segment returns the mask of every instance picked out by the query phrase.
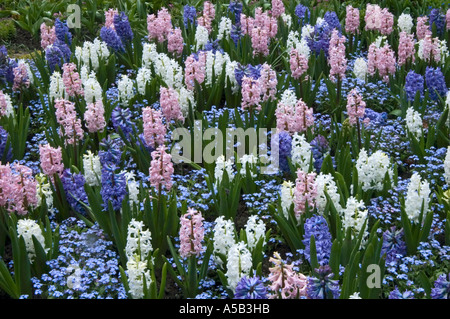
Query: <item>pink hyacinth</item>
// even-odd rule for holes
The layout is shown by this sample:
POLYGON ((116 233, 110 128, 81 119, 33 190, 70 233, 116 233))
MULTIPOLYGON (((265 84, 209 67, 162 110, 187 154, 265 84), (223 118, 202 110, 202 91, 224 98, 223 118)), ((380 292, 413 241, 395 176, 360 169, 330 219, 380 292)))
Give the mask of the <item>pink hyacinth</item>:
POLYGON ((308 128, 313 127, 314 121, 313 109, 308 107, 300 98, 294 106, 290 106, 282 104, 279 104, 275 112, 276 117, 277 121, 277 131, 285 131, 291 134, 298 132, 306 132, 308 128))
POLYGON ((149 170, 149 176, 150 184, 157 189, 164 187, 169 192, 173 184, 172 179, 172 175, 174 171, 171 154, 166 153, 166 148, 164 145, 160 145, 156 150, 151 153, 152 161, 149 170))
POLYGON ((384 45, 383 47, 377 48, 373 42, 369 47, 368 58, 368 70, 369 74, 373 76, 378 70, 378 73, 382 78, 385 83, 389 82, 389 75, 395 74, 396 68, 396 63, 395 54, 388 44, 384 45))
POLYGON ((428 18, 427 16, 422 16, 424 17, 417 17, 416 33, 418 40, 424 39, 427 34, 430 34, 431 36, 431 32, 428 25, 427 26, 428 18))
POLYGON ((143 133, 144 139, 147 145, 155 149, 159 145, 163 145, 164 143, 166 132, 166 128, 162 121, 162 115, 161 111, 154 110, 150 107, 144 107, 143 110, 143 133))
POLYGON ((22 86, 27 87, 31 86, 30 85, 30 81, 25 63, 19 63, 18 66, 13 69, 14 77, 13 88, 11 89, 15 90, 19 90, 22 86))
POLYGON ((32 174, 31 168, 17 163, 11 165, 0 165, 0 205, 7 208, 6 209, 11 213, 15 212, 20 215, 27 215, 29 206, 36 207, 38 202, 37 195, 37 183, 32 174))
POLYGON ((161 87, 160 90, 160 105, 164 116, 168 122, 172 120, 178 120, 184 122, 184 117, 181 110, 178 98, 178 94, 173 88, 169 88, 161 87))
POLYGON ((307 71, 309 66, 308 64, 308 60, 303 54, 299 54, 297 50, 295 49, 291 49, 290 54, 290 66, 291 74, 294 79, 298 79, 307 71))
POLYGON ((83 140, 83 132, 81 124, 81 120, 77 116, 74 103, 63 99, 58 99, 55 101, 56 117, 57 121, 59 125, 63 128, 59 131, 60 135, 65 137, 65 143, 71 145, 75 144, 76 140, 83 140))
POLYGON ((345 30, 346 32, 350 34, 359 33, 360 21, 360 14, 359 9, 355 8, 354 9, 351 5, 347 5, 346 9, 345 30))
POLYGON ((87 109, 84 114, 84 119, 86 123, 86 126, 89 132, 92 133, 101 131, 106 127, 106 123, 104 115, 105 110, 102 101, 96 101, 95 103, 91 103, 87 105, 87 109))
POLYGON ((199 53, 199 56, 198 60, 196 60, 193 55, 191 55, 185 59, 185 84, 188 90, 193 90, 195 86, 195 82, 200 84, 204 82, 205 78, 205 67, 206 59, 202 59, 200 56, 206 57, 203 51, 199 53))
POLYGON ((288 264, 284 262, 278 252, 274 252, 274 257, 269 257, 269 262, 274 263, 273 267, 269 268, 270 273, 268 277, 270 283, 269 290, 273 293, 268 297, 271 299, 277 299, 280 295, 282 299, 296 299, 300 297, 306 297, 307 293, 307 277, 300 273, 296 273, 293 268, 294 264, 288 264))
POLYGON ((244 76, 242 80, 241 92, 242 94, 242 109, 247 109, 254 110, 252 109, 261 110, 261 104, 260 106, 261 98, 261 87, 259 81, 254 79, 251 77, 244 76))
POLYGON ((212 2, 210 1, 205 1, 203 5, 203 16, 209 18, 207 19, 214 20, 215 18, 215 8, 212 2))
POLYGON ((432 38, 431 32, 424 37, 423 41, 423 45, 422 56, 424 61, 430 62, 432 61, 439 62, 441 58, 440 51, 439 38, 435 37, 436 38, 432 38))
POLYGON ((83 95, 82 81, 81 81, 79 73, 76 71, 76 67, 75 63, 65 63, 63 66, 63 74, 62 76, 65 89, 68 95, 69 96, 73 97, 77 95, 83 95))
POLYGON ((168 35, 168 51, 170 52, 174 52, 178 55, 181 55, 183 51, 183 39, 180 27, 175 29, 171 30, 168 35))
POLYGON ((383 8, 380 15, 381 21, 380 30, 381 34, 385 35, 389 35, 393 30, 394 21, 394 17, 392 13, 389 12, 387 8, 383 8))
POLYGON ((241 14, 240 18, 241 28, 242 33, 245 35, 248 34, 250 37, 253 30, 254 24, 254 20, 252 17, 248 17, 244 14, 241 14))
POLYGON ((2 90, 0 90, 0 118, 4 116, 6 114, 8 103, 7 105, 6 97, 2 90))
POLYGON ((47 46, 51 45, 55 42, 57 37, 56 38, 55 26, 50 27, 45 24, 45 22, 43 22, 40 27, 41 41, 41 46, 44 50, 48 47, 47 46))
POLYGON ((278 83, 277 80, 276 72, 271 68, 271 66, 266 63, 264 63, 261 68, 260 72, 260 76, 258 80, 261 88, 262 98, 262 102, 275 99, 276 89, 278 83))
POLYGON ((115 30, 114 21, 114 16, 119 14, 118 10, 110 8, 108 11, 105 11, 105 27, 115 30))
POLYGON ((351 125, 355 125, 357 123, 358 119, 362 119, 364 116, 366 104, 362 98, 362 96, 358 93, 357 89, 353 89, 348 93, 347 98, 347 111, 349 119, 349 121, 351 125))
POLYGON ((147 16, 147 28, 149 36, 149 40, 156 39, 159 43, 163 42, 168 38, 169 32, 173 29, 171 19, 170 13, 168 12, 167 8, 163 8, 158 11, 157 16, 153 14, 147 16))
POLYGON ((41 166, 43 173, 51 177, 55 174, 61 175, 64 169, 64 165, 62 161, 62 152, 61 147, 55 148, 51 147, 50 144, 43 145, 41 143, 39 146, 40 158, 41 166))
POLYGON ((297 218, 306 212, 306 206, 310 210, 314 209, 316 204, 317 192, 316 177, 316 173, 307 173, 298 168, 297 177, 295 183, 293 203, 294 201, 294 211, 297 218))
POLYGON ((401 32, 400 33, 399 41, 398 54, 398 63, 400 66, 405 64, 408 59, 410 59, 412 63, 413 62, 415 61, 415 43, 413 34, 409 34, 403 31, 401 32))
POLYGON ((180 241, 180 250, 179 250, 181 258, 186 258, 194 255, 199 256, 202 251, 203 251, 202 242, 204 238, 204 234, 205 230, 203 224, 204 219, 202 216, 201 212, 191 208, 188 208, 188 212, 180 217, 180 231, 179 235, 180 241))
POLYGON ((269 49, 268 47, 269 43, 269 39, 267 31, 263 28, 259 27, 254 27, 251 34, 251 39, 253 51, 253 56, 258 55, 256 54, 261 54, 266 57, 269 53, 269 49))
POLYGON ((381 26, 381 8, 377 5, 367 4, 366 9, 366 13, 364 18, 365 22, 365 29, 366 31, 373 30, 380 30, 381 26))
POLYGON ((271 8, 272 16, 276 18, 280 17, 284 12, 285 14, 285 7, 282 0, 272 0, 271 5, 272 3, 272 10, 271 8))
POLYGON ((449 8, 446 13, 446 30, 450 30, 450 8, 449 8))
POLYGON ((338 78, 342 80, 345 76, 345 72, 347 68, 347 60, 345 56, 345 44, 346 40, 345 36, 339 36, 338 31, 334 29, 331 36, 329 47, 329 55, 328 62, 330 66, 330 77, 334 82, 338 78))

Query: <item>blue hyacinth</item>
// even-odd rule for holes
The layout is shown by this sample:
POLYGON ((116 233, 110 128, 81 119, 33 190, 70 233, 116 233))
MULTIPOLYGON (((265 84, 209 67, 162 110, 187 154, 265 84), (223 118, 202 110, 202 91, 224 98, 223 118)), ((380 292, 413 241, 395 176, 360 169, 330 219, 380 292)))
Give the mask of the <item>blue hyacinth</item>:
POLYGON ((81 173, 75 174, 70 171, 70 169, 65 169, 61 177, 61 180, 66 197, 69 204, 74 210, 81 214, 85 214, 85 209, 82 203, 88 205, 88 200, 87 195, 84 188, 85 182, 85 178, 81 173))
POLYGON ((402 293, 399 290, 397 286, 393 291, 390 292, 388 299, 414 299, 414 295, 412 291, 406 290, 402 293))
POLYGON ((327 11, 324 16, 324 19, 327 23, 331 29, 331 30, 336 29, 340 32, 341 32, 341 25, 338 17, 335 11, 327 11))
POLYGON ((66 22, 62 22, 59 18, 56 18, 55 23, 55 31, 57 39, 62 42, 67 43, 70 45, 72 41, 72 35, 70 32, 66 22))
POLYGON ((331 252, 332 240, 331 236, 327 222, 323 216, 318 215, 314 215, 306 220, 304 226, 305 233, 302 242, 305 246, 304 254, 307 260, 310 261, 310 244, 311 236, 314 236, 315 244, 316 246, 317 258, 319 265, 324 265, 328 264, 331 252))
POLYGON ((441 13, 439 9, 433 8, 430 12, 429 17, 428 15, 429 21, 429 27, 431 32, 434 24, 436 26, 436 30, 439 35, 443 35, 445 28, 445 16, 441 13))
POLYGON ((299 23, 303 21, 304 22, 305 22, 309 21, 310 15, 310 10, 305 6, 301 4, 298 4, 295 9, 295 14, 298 18, 299 23))
POLYGON ((46 60, 48 65, 51 72, 53 72, 57 65, 60 69, 61 68, 63 63, 69 61, 71 53, 70 48, 68 48, 67 44, 59 42, 58 43, 58 39, 53 45, 50 45, 46 48, 45 53, 46 60))
POLYGON ((443 274, 438 277, 434 284, 434 288, 432 288, 431 294, 431 298, 434 299, 450 299, 450 273, 447 275, 443 274))
POLYGON ((424 85, 424 79, 422 75, 416 73, 412 70, 410 70, 407 75, 405 81, 405 89, 408 101, 414 102, 417 92, 419 92, 421 97, 423 95, 424 85))
POLYGON ((110 28, 106 28, 105 26, 101 28, 100 35, 101 38, 107 45, 109 47, 114 51, 118 52, 120 51, 124 51, 124 47, 121 38, 117 35, 116 31, 110 28))
POLYGON ((234 299, 267 299, 267 291, 262 281, 257 277, 251 277, 243 276, 236 286, 235 294, 234 299))
POLYGON ((310 144, 312 148, 313 157, 314 161, 314 167, 316 171, 320 171, 323 161, 325 157, 329 152, 330 149, 329 144, 325 137, 321 135, 318 135, 312 140, 310 144))
POLYGON ((117 34, 120 38, 122 42, 123 43, 130 42, 133 38, 133 34, 128 18, 124 12, 122 12, 119 14, 114 16, 113 22, 114 24, 115 30, 117 34))
POLYGON ((242 11, 243 7, 242 3, 241 3, 237 1, 230 1, 230 3, 228 9, 230 12, 234 13, 235 17, 235 24, 239 24, 240 26, 240 18, 242 11))
POLYGON ((103 201, 103 206, 104 210, 108 210, 109 202, 111 202, 113 209, 116 211, 121 209, 123 200, 127 193, 127 185, 125 175, 123 172, 117 173, 116 172, 119 168, 113 164, 107 164, 102 167, 102 174, 101 179, 102 187, 100 193, 102 197, 103 201))
POLYGON ((119 132, 119 128, 121 129, 123 133, 127 136, 133 132, 133 125, 131 121, 132 114, 131 113, 130 109, 126 108, 127 109, 122 109, 121 107, 117 106, 113 111, 111 115, 111 118, 114 129, 118 132, 119 132))
POLYGON ((331 270, 330 266, 326 265, 325 266, 321 266, 317 269, 315 269, 316 276, 308 277, 307 290, 307 295, 309 299, 338 299, 340 294, 339 281, 332 279, 334 275, 331 270))
POLYGON ((282 131, 278 133, 278 137, 279 157, 279 166, 281 170, 285 172, 289 172, 289 168, 288 159, 291 155, 292 143, 292 138, 289 133, 285 131, 282 131))
POLYGON ((7 150, 6 149, 9 135, 7 131, 0 126, 0 162, 7 163, 5 162, 10 162, 12 159, 12 152, 11 143, 9 143, 9 146, 7 150), (1 160, 4 158, 6 160, 1 160))
POLYGON ((121 158, 122 152, 121 148, 123 143, 119 138, 111 138, 111 136, 106 137, 108 138, 103 139, 100 145, 101 148, 99 152, 100 162, 102 166, 106 165, 111 164, 119 165, 121 158))
POLYGON ((433 68, 431 67, 426 67, 425 77, 426 83, 430 98, 433 100, 438 100, 438 93, 443 99, 447 92, 446 81, 445 83, 445 78, 440 68, 440 67, 433 68))
POLYGON ((251 77, 256 80, 259 79, 260 75, 261 65, 254 66, 250 64, 246 66, 238 63, 238 65, 235 69, 235 77, 238 84, 241 85, 243 77, 246 76, 251 77))
POLYGON ((407 250, 406 249, 406 245, 403 239, 403 229, 397 229, 394 225, 390 229, 386 230, 383 234, 383 242, 381 252, 382 255, 386 254, 386 264, 396 261, 401 257, 406 255, 407 250))
POLYGON ((196 10, 194 6, 184 5, 183 19, 185 27, 186 28, 188 28, 188 23, 189 23, 195 26, 197 25, 196 18, 196 14, 197 16, 196 10))
POLYGON ((307 38, 307 42, 310 49, 312 51, 318 56, 322 50, 327 58, 328 57, 329 43, 331 38, 331 34, 333 29, 329 26, 327 22, 323 21, 323 22, 314 26, 314 31, 311 36, 307 38))

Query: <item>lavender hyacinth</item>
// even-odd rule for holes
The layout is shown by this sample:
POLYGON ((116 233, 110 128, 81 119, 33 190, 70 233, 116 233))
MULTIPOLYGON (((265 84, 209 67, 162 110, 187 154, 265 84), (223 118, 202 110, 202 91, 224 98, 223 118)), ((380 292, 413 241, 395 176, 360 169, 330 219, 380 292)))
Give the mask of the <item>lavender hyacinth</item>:
POLYGON ((438 277, 434 284, 434 288, 432 288, 431 294, 431 298, 434 299, 450 299, 450 273, 447 275, 443 274, 438 277))
POLYGON ((330 266, 326 265, 322 266, 315 270, 317 277, 308 277, 307 291, 307 295, 309 299, 338 299, 340 294, 340 290, 338 280, 331 279, 334 275, 331 270, 330 266))
POLYGON ((310 261, 310 244, 311 236, 314 236, 316 248, 318 264, 322 266, 328 264, 331 252, 332 240, 329 230, 327 222, 323 216, 318 215, 314 215, 306 220, 304 226, 305 231, 304 238, 302 242, 305 246, 304 254, 307 260, 310 261))
POLYGON ((443 98, 444 98, 447 92, 446 81, 445 83, 445 78, 440 68, 441 67, 431 68, 433 67, 428 67, 426 68, 425 77, 427 87, 430 97, 434 100, 438 100, 438 94, 443 98))
POLYGON ((82 214, 86 214, 85 209, 82 203, 88 204, 88 198, 84 188, 85 183, 85 179, 82 173, 77 174, 71 173, 70 169, 65 169, 61 177, 61 180, 65 194, 66 194, 66 198, 70 206, 76 211, 82 214))
POLYGON ((236 286, 235 294, 234 299, 267 299, 267 291, 262 281, 257 277, 251 277, 243 276, 236 286))
POLYGON ((102 174, 101 178, 102 188, 100 192, 103 200, 103 206, 104 210, 108 210, 109 202, 111 202, 113 208, 116 212, 121 209, 123 200, 127 193, 127 185, 125 175, 125 173, 115 173, 118 168, 115 164, 107 164, 102 167, 102 174))
POLYGON ((397 261, 401 256, 405 256, 407 251, 406 250, 406 245, 403 239, 403 229, 397 229, 395 225, 390 228, 383 233, 383 242, 381 252, 382 255, 386 254, 386 264, 397 261))
POLYGON ((124 12, 122 12, 119 14, 114 16, 114 27, 118 36, 119 36, 123 44, 131 41, 133 38, 133 34, 128 18, 124 12))
POLYGON ((423 95, 424 85, 424 80, 422 75, 416 73, 412 70, 410 70, 407 75, 405 81, 405 89, 408 101, 414 102, 417 92, 419 92, 421 97, 423 95))
POLYGON ((124 51, 124 47, 121 39, 118 35, 115 30, 106 27, 102 27, 100 34, 101 39, 106 43, 108 47, 117 52, 122 51, 124 51))

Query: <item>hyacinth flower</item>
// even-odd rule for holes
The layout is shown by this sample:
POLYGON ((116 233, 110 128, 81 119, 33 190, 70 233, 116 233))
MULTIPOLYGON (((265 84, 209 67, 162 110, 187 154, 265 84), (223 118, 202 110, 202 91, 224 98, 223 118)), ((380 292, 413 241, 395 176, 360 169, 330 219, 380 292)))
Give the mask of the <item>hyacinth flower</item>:
POLYGON ((193 6, 185 5, 183 8, 183 22, 186 29, 187 29, 189 24, 196 26, 197 23, 196 20, 197 13, 195 7, 193 6))
POLYGON ((151 153, 152 159, 149 171, 149 178, 151 186, 158 190, 159 197, 161 193, 163 186, 168 192, 172 187, 173 183, 172 179, 172 175, 174 171, 171 154, 166 153, 166 148, 164 145, 160 145, 156 150, 151 153))
POLYGON ((47 175, 53 180, 53 176, 56 174, 61 175, 64 169, 64 165, 62 161, 62 152, 61 147, 55 148, 52 147, 48 144, 44 145, 40 144, 39 147, 40 158, 41 166, 43 173, 47 175))
POLYGON ((43 22, 40 27, 41 45, 42 49, 46 49, 47 47, 55 42, 57 37, 56 38, 55 26, 47 26, 45 22, 43 22))
POLYGON ((56 117, 57 122, 60 126, 60 135, 65 137, 64 141, 66 145, 68 144, 76 146, 78 140, 79 143, 83 138, 84 134, 81 124, 81 120, 77 116, 74 103, 63 99, 59 99, 55 101, 56 117))
POLYGON ((439 99, 438 95, 443 98, 447 95, 447 88, 445 78, 442 71, 440 67, 433 68, 431 67, 427 67, 425 73, 425 80, 428 91, 431 99, 435 101, 439 99))
POLYGON ((301 215, 305 214, 307 210, 310 211, 314 209, 316 204, 317 192, 317 186, 315 181, 316 173, 307 173, 298 168, 297 173, 297 177, 295 181, 294 198, 293 200, 294 204, 294 211, 297 219, 299 219, 301 215))
POLYGON ((86 123, 86 126, 89 132, 89 133, 102 132, 106 126, 106 123, 104 115, 105 110, 102 101, 97 101, 94 103, 89 103, 86 110, 84 114, 84 119, 86 123))
POLYGON ((446 275, 445 274, 441 274, 436 280, 434 283, 434 288, 431 289, 431 298, 434 299, 450 299, 450 273, 446 275))
POLYGON ((133 34, 128 18, 124 12, 120 12, 120 14, 115 14, 113 20, 114 29, 117 34, 120 38, 123 44, 126 44, 132 41, 133 37, 133 34))
POLYGON ((346 8, 345 29, 346 34, 347 33, 349 40, 349 52, 353 52, 353 38, 355 34, 359 34, 360 32, 360 12, 358 8, 355 8, 350 5, 347 5, 346 8))
POLYGON ((180 28, 176 28, 172 30, 171 30, 169 34, 168 35, 168 42, 167 47, 169 52, 176 53, 177 56, 181 56, 181 55, 183 51, 183 40, 182 33, 180 28))
POLYGON ((194 90, 195 86, 195 83, 202 84, 205 79, 205 67, 206 59, 200 58, 201 53, 197 58, 193 55, 188 56, 185 61, 185 84, 188 90, 194 90))
POLYGON ((350 125, 354 126, 356 124, 358 135, 359 147, 361 147, 361 136, 360 119, 364 118, 366 104, 359 92, 355 89, 352 89, 347 96, 347 105, 346 107, 350 125))
MULTIPOLYGON (((147 24, 148 38, 151 42, 151 40, 156 39, 160 43, 164 42, 168 37, 169 33, 173 30, 170 13, 168 12, 167 8, 161 8, 157 13, 157 15, 151 14, 147 16, 147 24)), ((195 12, 195 7, 194 10, 195 12)))
POLYGON ((159 145, 163 145, 165 140, 166 131, 167 131, 166 127, 162 121, 162 115, 161 111, 155 110, 150 107, 146 107, 142 109, 143 113, 143 136, 146 144, 154 149, 156 149, 159 145))
POLYGON ((259 81, 252 78, 253 77, 244 76, 242 82, 241 90, 242 96, 242 102, 241 106, 243 110, 248 109, 250 117, 250 122, 253 118, 253 110, 260 111, 261 109, 261 99, 262 89, 259 81))
POLYGON ((407 62, 414 63, 415 59, 415 43, 413 34, 411 34, 404 32, 400 32, 399 44, 398 49, 398 64, 401 66, 406 64, 407 62))
POLYGON ((116 173, 118 169, 114 164, 107 164, 102 167, 101 183, 102 187, 100 193, 103 200, 103 209, 108 212, 110 203, 113 210, 118 211, 121 209, 123 200, 128 192, 126 180, 124 172, 116 173))
POLYGON ((428 25, 427 26, 428 21, 428 17, 427 16, 423 16, 421 17, 417 17, 416 32, 416 33, 418 40, 420 40, 424 39, 426 35, 431 35, 431 32, 428 25))
POLYGON ((72 34, 71 34, 67 25, 67 22, 63 22, 58 18, 56 18, 55 23, 55 33, 58 40, 69 45, 71 44, 72 40, 72 34))
POLYGON ((69 169, 65 169, 61 177, 61 180, 66 197, 68 204, 77 212, 86 215, 85 208, 83 204, 88 205, 88 198, 84 188, 85 182, 84 176, 80 173, 72 173, 69 169))
POLYGON ((267 290, 264 284, 258 276, 252 277, 243 276, 237 285, 235 290, 234 299, 267 299, 267 290))
POLYGON ((316 276, 308 277, 307 288, 307 295, 309 299, 338 299, 340 295, 340 290, 338 280, 334 280, 332 279, 334 275, 329 265, 324 265, 315 270, 316 276))
POLYGON ((283 130, 293 134, 297 132, 303 133, 307 132, 309 128, 313 129, 314 121, 313 109, 308 107, 300 98, 294 106, 279 104, 275 112, 277 123, 277 129, 281 131, 283 130))
POLYGON ((10 162, 12 159, 12 148, 11 144, 8 140, 9 136, 8 132, 2 127, 0 125, 0 162, 5 162, 3 163, 10 162))
POLYGON ((417 93, 420 99, 422 97, 424 90, 424 79, 422 75, 416 73, 412 70, 410 70, 407 75, 405 79, 405 90, 408 102, 409 101, 414 103, 417 93))
POLYGON ((326 219, 322 216, 318 215, 314 215, 310 218, 306 219, 304 226, 304 230, 305 230, 302 242, 305 246, 304 254, 307 260, 311 263, 311 237, 314 237, 316 256, 314 256, 320 266, 327 265, 331 254, 332 239, 326 219))
POLYGON ((299 54, 298 50, 297 50, 293 48, 290 52, 290 57, 289 61, 291 73, 291 75, 294 79, 299 80, 300 90, 301 96, 303 95, 302 82, 302 75, 306 73, 308 69, 309 65, 308 64, 308 59, 305 55, 301 54, 299 54))
POLYGON ((269 268, 270 273, 268 278, 271 283, 268 290, 273 293, 268 297, 271 299, 297 299, 301 297, 305 297, 307 292, 307 277, 300 273, 294 272, 292 264, 288 264, 283 260, 278 252, 274 252, 274 256, 268 260, 273 263, 273 267, 269 268))
POLYGON ((120 37, 118 35, 115 30, 110 27, 103 26, 100 31, 100 36, 102 40, 106 43, 109 48, 116 52, 121 52, 125 51, 125 48, 120 37))
POLYGON ((70 97, 74 97, 78 95, 82 96, 83 95, 83 91, 82 84, 79 73, 76 70, 76 65, 73 63, 65 63, 63 66, 63 74, 62 76, 64 85, 66 92, 70 97))

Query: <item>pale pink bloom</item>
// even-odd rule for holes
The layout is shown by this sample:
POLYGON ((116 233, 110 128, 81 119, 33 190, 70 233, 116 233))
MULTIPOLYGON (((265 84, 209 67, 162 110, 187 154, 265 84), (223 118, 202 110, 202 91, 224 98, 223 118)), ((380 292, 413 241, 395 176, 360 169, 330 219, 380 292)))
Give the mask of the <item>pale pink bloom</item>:
POLYGON ((269 274, 268 278, 271 284, 270 284, 269 288, 273 293, 268 297, 271 299, 276 299, 281 295, 281 299, 296 299, 300 297, 305 297, 307 294, 307 277, 300 273, 296 273, 293 269, 293 264, 288 264, 283 261, 277 251, 275 252, 274 257, 270 257, 269 261, 273 263, 274 267, 269 268, 269 274))
POLYGON ((55 42, 57 37, 56 36, 55 28, 53 25, 52 27, 48 26, 43 22, 40 27, 41 41, 41 47, 45 50, 47 47, 55 42))
POLYGON ((408 59, 410 59, 412 63, 413 62, 415 61, 415 43, 413 34, 409 34, 403 31, 401 32, 400 33, 399 41, 398 54, 398 63, 400 66, 405 64, 408 59))
POLYGON ((184 118, 180 107, 178 94, 173 88, 169 88, 161 87, 160 90, 160 105, 164 116, 169 123, 172 120, 178 120, 184 122, 184 118))
POLYGON ((262 98, 262 102, 264 102, 270 99, 270 100, 274 100, 275 98, 277 83, 278 85, 276 73, 271 67, 271 66, 266 63, 264 63, 261 68, 260 72, 260 76, 258 80, 261 88, 262 98))
POLYGON ((417 17, 416 33, 418 40, 424 39, 427 34, 430 34, 431 36, 431 32, 428 25, 427 26, 428 18, 427 16, 422 16, 424 17, 417 17))
POLYGON ((61 127, 59 132, 61 136, 65 136, 65 144, 75 144, 77 140, 79 141, 83 139, 83 132, 81 124, 81 120, 77 116, 74 103, 63 99, 57 99, 55 102, 56 116, 57 122, 61 127))
POLYGON ((310 211, 315 208, 317 195, 316 173, 307 173, 298 168, 297 173, 297 177, 295 183, 293 203, 294 201, 294 211, 297 218, 306 212, 306 205, 310 211))
POLYGON ((153 14, 147 16, 147 28, 149 36, 149 40, 155 39, 159 42, 164 42, 167 38, 171 30, 173 29, 171 19, 170 13, 168 12, 167 8, 163 8, 158 11, 157 16, 153 14))
POLYGON ((346 10, 345 31, 350 34, 359 33, 360 19, 360 14, 359 9, 355 8, 354 9, 351 5, 347 5, 346 10))
POLYGON ((380 30, 381 34, 385 35, 389 35, 393 30, 394 21, 394 17, 392 13, 389 12, 387 8, 383 8, 380 15, 381 21, 380 30))
POLYGON ((144 139, 147 145, 155 149, 159 145, 163 145, 164 143, 166 132, 166 128, 162 121, 162 115, 161 111, 154 110, 150 107, 144 107, 143 110, 143 133, 144 139))
POLYGON ((10 213, 15 212, 20 215, 27 215, 29 206, 36 207, 38 201, 37 196, 37 188, 36 190, 37 183, 32 174, 31 168, 17 163, 12 164, 9 174, 5 168, 4 170, 1 179, 5 178, 6 182, 10 182, 9 193, 7 199, 7 209, 10 213))
POLYGON ((349 119, 349 121, 351 125, 355 125, 359 119, 363 118, 364 116, 366 104, 362 98, 362 96, 358 93, 357 89, 353 89, 348 93, 347 98, 347 111, 349 119))
POLYGON ((248 108, 251 109, 261 110, 261 87, 259 81, 254 79, 250 77, 244 76, 242 80, 241 92, 242 94, 242 104, 241 106, 244 110, 248 108))
POLYGON ((14 76, 14 80, 12 89, 15 90, 19 90, 22 86, 29 87, 30 85, 30 81, 25 63, 19 63, 18 66, 13 69, 14 76))
POLYGON ((449 8, 446 13, 446 30, 450 30, 450 8, 449 8))
POLYGON ((269 53, 269 49, 268 47, 269 43, 269 39, 267 31, 263 28, 258 27, 254 27, 251 34, 251 39, 253 51, 253 56, 254 56, 258 54, 262 54, 263 56, 267 56, 269 53))
POLYGON ((294 79, 299 79, 308 69, 308 60, 303 54, 299 54, 297 50, 295 49, 291 49, 290 54, 290 66, 291 74, 294 79))
POLYGON ((164 187, 169 192, 173 184, 172 179, 172 175, 174 171, 171 154, 166 153, 166 148, 164 145, 160 145, 156 150, 151 153, 152 161, 149 170, 149 176, 150 184, 157 189, 164 187))
POLYGON ((115 30, 114 23, 114 16, 119 14, 117 9, 113 9, 111 8, 107 10, 109 11, 105 11, 105 27, 110 28, 114 30, 115 30))
POLYGON ((244 14, 241 14, 240 18, 241 28, 242 31, 244 35, 246 34, 250 36, 251 36, 252 31, 254 26, 254 20, 252 17, 248 17, 244 14))
POLYGON ((345 44, 346 40, 345 36, 339 36, 338 31, 334 29, 331 36, 329 47, 329 55, 328 62, 330 66, 330 77, 334 82, 338 78, 342 79, 345 78, 345 72, 347 68, 347 60, 345 56, 345 44))
POLYGON ((84 114, 84 119, 86 123, 86 126, 89 132, 92 133, 96 132, 101 131, 106 127, 106 123, 104 115, 105 110, 102 101, 96 101, 95 103, 91 103, 87 105, 87 109, 84 114))
POLYGON ((300 98, 294 106, 290 106, 282 104, 279 104, 275 112, 276 117, 277 121, 277 131, 285 131, 291 134, 298 132, 306 132, 309 127, 313 128, 314 120, 313 109, 308 107, 300 98))
POLYGON ((168 35, 168 51, 178 53, 176 54, 181 55, 183 51, 183 39, 180 27, 175 29, 171 30, 171 31, 168 35))
POLYGON ((39 147, 40 158, 41 166, 43 173, 51 177, 55 174, 61 175, 64 169, 64 165, 62 161, 62 152, 61 147, 55 148, 51 147, 49 143, 45 145, 40 144, 39 147))
POLYGON ((440 51, 439 38, 435 37, 433 39, 431 33, 427 33, 423 40, 423 47, 422 56, 424 61, 430 62, 432 61, 439 62, 441 57, 440 56, 440 51))
POLYGON ((209 34, 212 30, 212 21, 209 17, 205 16, 201 16, 197 19, 198 25, 202 26, 206 28, 209 34))
POLYGON ((214 20, 215 18, 215 8, 212 2, 210 1, 205 1, 203 7, 203 16, 209 18, 209 20, 214 20))
POLYGON ((195 86, 195 81, 200 84, 204 82, 205 76, 205 64, 206 60, 200 58, 200 55, 206 56, 203 52, 201 52, 197 61, 192 54, 186 58, 185 63, 185 84, 188 90, 193 90, 195 86))
POLYGON ((368 70, 369 74, 373 76, 378 70, 378 73, 382 78, 384 82, 389 82, 389 75, 393 75, 396 70, 396 61, 394 52, 387 43, 384 47, 377 48, 373 42, 369 47, 368 58, 368 70))
POLYGON ((203 224, 204 219, 202 216, 201 212, 191 208, 188 208, 188 212, 180 217, 180 230, 179 234, 180 242, 180 250, 179 250, 181 258, 186 258, 194 255, 199 256, 202 251, 203 251, 202 242, 204 238, 204 234, 205 230, 203 224))
POLYGON ((65 89, 68 95, 69 96, 73 97, 77 95, 83 95, 82 81, 81 81, 79 73, 76 70, 76 65, 73 63, 65 63, 63 66, 63 74, 62 76, 65 89))
POLYGON ((381 26, 381 8, 377 5, 367 4, 366 9, 366 13, 364 18, 365 22, 365 29, 366 31, 371 30, 380 30, 381 26))
POLYGON ((272 11, 272 16, 276 18, 280 17, 284 12, 285 14, 285 7, 282 0, 272 0, 272 8, 271 13, 272 11))
POLYGON ((0 118, 6 114, 7 110, 8 104, 6 100, 6 97, 2 90, 0 90, 0 118))

